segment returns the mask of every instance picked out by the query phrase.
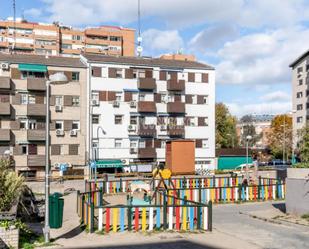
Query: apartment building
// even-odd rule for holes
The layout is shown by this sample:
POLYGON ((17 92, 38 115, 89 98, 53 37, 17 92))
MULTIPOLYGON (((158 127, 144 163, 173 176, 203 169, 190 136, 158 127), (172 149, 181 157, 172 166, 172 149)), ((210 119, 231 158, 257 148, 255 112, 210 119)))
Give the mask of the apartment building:
POLYGON ((77 58, 50 57, 35 55, 18 54, 14 55, 0 53, 0 155, 6 154, 10 154, 14 161, 16 171, 27 176, 34 176, 38 177, 43 176, 45 163, 45 133, 46 111, 46 81, 49 76, 57 72, 62 72, 67 76, 69 83, 62 85, 51 85, 50 109, 51 117, 50 131, 51 152, 51 163, 53 174, 57 174, 57 169, 61 163, 68 163, 70 171, 79 171, 83 172, 86 161, 85 140, 86 142, 86 123, 81 121, 86 120, 86 94, 87 71, 84 65, 77 58))
POLYGON ((76 29, 71 27, 60 25, 56 23, 52 24, 46 24, 30 22, 18 18, 15 24, 12 19, 4 20, 0 20, 0 51, 8 52, 14 48, 15 53, 26 53, 44 55, 52 55, 77 56, 84 52, 112 55, 125 56, 134 56, 135 52, 135 30, 121 27, 111 26, 105 26, 81 29, 76 29))
POLYGON ((309 50, 301 55, 294 61, 289 65, 292 69, 292 98, 293 120, 293 128, 294 136, 292 137, 297 137, 297 131, 304 127, 304 125, 308 122, 309 118, 308 109, 309 111, 309 103, 308 99, 309 95, 309 50))
POLYGON ((90 135, 87 143, 90 153, 90 158, 96 160, 99 167, 108 167, 110 161, 115 163, 115 159, 121 159, 124 164, 165 162, 165 147, 166 141, 177 139, 195 139, 195 147, 196 167, 215 168, 215 71, 213 67, 194 61, 152 58, 126 57, 117 57, 89 54, 83 54, 80 59, 88 66, 89 79, 88 83, 89 109, 88 131, 90 135))

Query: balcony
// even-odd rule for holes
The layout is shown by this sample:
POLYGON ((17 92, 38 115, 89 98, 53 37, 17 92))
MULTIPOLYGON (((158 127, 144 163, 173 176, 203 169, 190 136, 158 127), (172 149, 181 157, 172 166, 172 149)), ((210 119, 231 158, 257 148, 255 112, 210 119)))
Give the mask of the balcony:
POLYGON ((35 167, 40 166, 44 166, 45 164, 45 155, 28 155, 27 158, 27 164, 29 167, 33 166, 35 167))
POLYGON ((167 103, 167 112, 170 113, 181 114, 185 113, 185 103, 179 102, 171 102, 167 103))
POLYGON ((0 77, 0 89, 5 89, 9 90, 11 87, 11 79, 8 77, 0 77))
POLYGON ((138 81, 138 88, 144 90, 155 90, 156 88, 156 80, 153 78, 139 78, 138 81))
POLYGON ((0 142, 6 142, 10 141, 10 129, 0 129, 0 142))
POLYGON ((139 148, 138 151, 138 158, 142 159, 151 158, 156 158, 156 149, 154 148, 139 148))
POLYGON ((45 104, 28 104, 27 107, 27 115, 30 116, 44 116, 46 115, 45 104))
POLYGON ((6 103, 0 103, 0 115, 10 115, 11 113, 11 107, 9 102, 4 102, 6 103))
POLYGON ((139 126, 138 135, 142 137, 155 137, 156 135, 156 126, 154 125, 143 125, 143 124, 139 126))
POLYGON ((141 101, 139 102, 138 103, 138 112, 147 113, 155 113, 156 111, 156 106, 155 102, 151 101, 141 101))
POLYGON ((27 130, 27 140, 30 141, 45 141, 45 130, 27 130))
POLYGON ((171 137, 184 137, 185 135, 185 129, 184 125, 169 125, 167 130, 167 134, 171 137))
POLYGON ((170 91, 184 91, 185 89, 185 81, 183 80, 179 80, 179 81, 172 79, 167 81, 167 90, 170 91))
POLYGON ((27 78, 27 90, 41 91, 45 91, 46 89, 46 79, 42 78, 27 78))

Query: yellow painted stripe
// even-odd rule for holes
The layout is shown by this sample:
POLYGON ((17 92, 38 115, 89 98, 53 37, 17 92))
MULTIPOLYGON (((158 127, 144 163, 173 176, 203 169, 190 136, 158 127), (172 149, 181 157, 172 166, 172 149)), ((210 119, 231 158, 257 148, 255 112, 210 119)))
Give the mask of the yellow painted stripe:
POLYGON ((113 211, 113 232, 117 232, 118 224, 118 208, 114 208, 112 209, 113 211))
POLYGON ((268 190, 267 186, 264 187, 265 193, 265 200, 268 200, 268 190))
POLYGON ((230 193, 231 189, 229 188, 227 188, 227 199, 228 203, 230 200, 230 196, 231 194, 230 193))
POLYGON ((142 231, 145 231, 146 229, 146 208, 142 208, 142 231))
POLYGON ((183 230, 187 230, 187 208, 185 207, 183 207, 182 214, 183 215, 182 219, 183 217, 182 222, 182 228, 183 230))

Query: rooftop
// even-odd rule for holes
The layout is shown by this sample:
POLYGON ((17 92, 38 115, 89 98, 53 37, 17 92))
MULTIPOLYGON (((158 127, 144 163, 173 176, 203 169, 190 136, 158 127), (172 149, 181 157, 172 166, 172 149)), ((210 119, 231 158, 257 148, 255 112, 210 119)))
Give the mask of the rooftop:
POLYGON ((294 61, 288 66, 293 68, 294 66, 295 68, 296 63, 297 64, 306 57, 309 56, 309 50, 308 50, 302 54, 294 61))
POLYGON ((122 57, 114 56, 102 55, 96 54, 86 53, 82 55, 90 62, 95 63, 95 62, 99 63, 116 64, 131 65, 139 67, 157 67, 169 69, 182 69, 186 68, 190 69, 213 70, 215 68, 209 65, 194 61, 187 61, 175 60, 165 59, 146 57, 128 57, 120 56, 122 57))
POLYGON ((86 66, 81 62, 79 58, 66 57, 54 56, 48 56, 48 57, 41 55, 16 54, 2 53, 0 51, 0 61, 2 62, 17 63, 38 64, 50 66, 68 67, 79 68, 85 68, 86 66))

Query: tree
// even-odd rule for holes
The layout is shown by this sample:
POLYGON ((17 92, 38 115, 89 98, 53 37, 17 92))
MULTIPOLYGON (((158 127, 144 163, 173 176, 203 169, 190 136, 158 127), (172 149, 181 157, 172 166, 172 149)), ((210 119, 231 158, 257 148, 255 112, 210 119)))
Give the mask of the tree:
POLYGON ((238 142, 236 130, 236 118, 230 114, 228 108, 225 104, 221 103, 216 103, 215 109, 216 119, 216 148, 231 148, 237 146, 238 146, 238 142))
POLYGON ((22 176, 18 176, 15 172, 11 170, 10 164, 10 160, 6 160, 0 159, 0 211, 8 211, 15 202, 16 202, 24 187, 24 179, 22 176))
POLYGON ((275 116, 271 123, 271 131, 269 137, 269 143, 272 155, 276 158, 282 158, 283 156, 283 152, 285 149, 285 158, 288 158, 292 151, 292 119, 290 116, 286 115, 279 115, 275 116))
POLYGON ((259 141, 260 141, 262 134, 258 135, 256 132, 255 126, 249 123, 247 124, 245 124, 242 128, 243 130, 241 138, 241 145, 245 146, 246 142, 246 140, 247 136, 251 136, 253 138, 250 140, 250 144, 254 145, 259 141))
POLYGON ((307 124, 305 127, 300 130, 299 134, 298 134, 300 138, 299 139, 298 145, 300 157, 302 163, 309 164, 309 127, 307 124))

